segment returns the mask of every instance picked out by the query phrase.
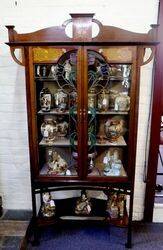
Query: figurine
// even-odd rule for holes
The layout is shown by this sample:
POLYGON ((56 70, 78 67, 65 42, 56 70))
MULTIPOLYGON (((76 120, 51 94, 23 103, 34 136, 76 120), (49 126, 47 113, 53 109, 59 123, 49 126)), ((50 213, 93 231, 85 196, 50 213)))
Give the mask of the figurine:
POLYGON ((130 97, 126 94, 128 93, 120 93, 115 99, 115 105, 114 109, 117 111, 129 111, 130 107, 130 97))
POLYGON ((69 60, 66 60, 66 62, 64 66, 65 74, 65 79, 69 81, 69 77, 71 72, 71 66, 69 60))
POLYGON ((47 193, 43 193, 43 204, 41 208, 41 211, 44 217, 51 217, 55 216, 55 212, 56 208, 54 200, 53 201, 49 192, 45 192, 47 193))
POLYGON ((50 117, 46 117, 43 124, 41 126, 41 132, 43 136, 43 138, 45 141, 45 142, 49 143, 53 142, 56 138, 58 130, 58 128, 56 120, 54 120, 54 119, 50 117))
POLYGON ((41 109, 43 112, 47 112, 50 111, 52 102, 52 95, 49 89, 47 88, 43 88, 40 93, 40 103, 41 109))
POLYGON ((111 157, 111 153, 109 149, 108 152, 107 152, 105 157, 103 159, 103 163, 105 167, 104 170, 104 175, 108 176, 111 168, 111 162, 112 158, 111 157))
POLYGON ((101 94, 98 95, 98 110, 101 111, 108 111, 109 107, 109 95, 104 89, 101 94))
POLYGON ((62 89, 58 89, 57 93, 54 95, 55 99, 55 105, 59 112, 64 112, 66 110, 68 103, 68 95, 65 93, 64 93, 62 89))
POLYGON ((63 175, 67 174, 66 173, 67 167, 68 167, 67 163, 55 150, 51 149, 50 149, 48 151, 48 160, 47 164, 48 168, 48 174, 63 175))
POLYGON ((121 169, 122 167, 122 163, 120 159, 119 158, 119 154, 118 150, 114 150, 112 155, 111 156, 111 152, 109 149, 108 151, 103 159, 103 163, 105 167, 104 168, 104 175, 109 176, 119 176, 120 174, 121 169))
POLYGON ((52 65, 50 70, 49 77, 55 79, 53 80, 57 80, 57 76, 58 66, 56 65, 52 65))
POLYGON ((125 194, 118 194, 118 205, 119 213, 119 217, 123 217, 125 212, 125 208, 126 196, 125 194))
POLYGON ((107 202, 107 207, 106 212, 108 212, 111 219, 117 219, 119 216, 119 211, 117 201, 117 193, 115 192, 111 194, 107 202))
POLYGON ((79 199, 77 201, 75 209, 75 213, 78 215, 89 215, 91 211, 91 204, 88 198, 84 192, 79 199))

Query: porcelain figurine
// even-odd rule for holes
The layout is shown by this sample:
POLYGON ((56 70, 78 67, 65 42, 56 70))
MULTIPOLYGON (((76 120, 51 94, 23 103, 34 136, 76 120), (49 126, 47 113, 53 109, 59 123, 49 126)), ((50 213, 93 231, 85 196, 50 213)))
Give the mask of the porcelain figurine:
POLYGON ((40 93, 40 103, 41 109, 43 112, 47 112, 50 111, 52 103, 52 95, 49 89, 47 88, 43 88, 40 93))
POLYGON ((105 167, 104 168, 104 175, 108 176, 111 168, 111 164, 112 158, 110 150, 108 150, 108 151, 103 159, 103 163, 105 167))
POLYGON ((112 193, 109 198, 107 202, 107 207, 106 211, 108 212, 111 219, 117 219, 119 216, 119 211, 117 201, 117 193, 112 193))
POLYGON ((105 123, 104 128, 106 136, 110 142, 116 142, 121 135, 123 134, 124 130, 124 120, 120 119, 120 120, 117 119, 113 120, 115 119, 110 120, 110 119, 105 123))
POLYGON ((119 157, 119 154, 118 150, 115 149, 112 153, 112 155, 110 150, 109 149, 103 159, 104 168, 103 173, 104 171, 104 175, 109 176, 119 176, 120 174, 121 169, 122 167, 122 163, 119 157))
POLYGON ((96 93, 94 88, 92 88, 88 93, 88 108, 96 108, 96 93))
POLYGON ((65 92, 64 93, 62 89, 58 89, 57 93, 54 95, 55 99, 55 105, 57 109, 59 112, 63 112, 67 109, 68 101, 68 96, 65 92))
POLYGON ((118 202, 117 206, 118 204, 119 213, 119 217, 124 217, 125 209, 126 195, 124 194, 118 194, 118 200, 117 204, 118 202))
POLYGON ((57 80, 57 78, 58 66, 56 65, 52 65, 50 69, 49 77, 55 79, 53 80, 57 80))
POLYGON ((98 96, 98 110, 101 111, 106 111, 104 112, 108 111, 109 107, 109 93, 108 93, 104 90, 103 89, 102 94, 101 92, 98 96))
POLYGON ((91 212, 91 204, 88 198, 84 192, 79 199, 77 201, 75 209, 75 214, 80 215, 89 215, 91 212))
POLYGON ((43 138, 44 139, 46 143, 50 143, 55 141, 56 137, 57 137, 58 127, 56 120, 54 120, 54 119, 50 117, 46 117, 43 124, 41 126, 41 131, 43 138))
POLYGON ((43 216, 46 217, 51 217, 55 216, 55 212, 56 208, 54 200, 53 201, 49 192, 45 192, 47 193, 43 193, 43 204, 41 210, 43 216))
POLYGON ((63 175, 65 175, 67 170, 67 168, 68 166, 66 161, 53 149, 49 149, 48 152, 48 160, 47 164, 48 168, 48 174, 63 175))
POLYGON ((112 163, 111 167, 112 169, 112 173, 111 174, 115 176, 119 176, 120 174, 120 172, 122 167, 122 163, 120 159, 119 158, 119 154, 118 150, 114 150, 112 163))
POLYGON ((71 65, 69 61, 70 60, 66 60, 66 62, 64 66, 65 76, 65 78, 68 82, 69 80, 69 79, 71 71, 71 65))
POLYGON ((130 97, 126 94, 128 93, 120 93, 119 96, 118 95, 115 99, 115 105, 114 109, 117 111, 129 111, 130 107, 130 97))

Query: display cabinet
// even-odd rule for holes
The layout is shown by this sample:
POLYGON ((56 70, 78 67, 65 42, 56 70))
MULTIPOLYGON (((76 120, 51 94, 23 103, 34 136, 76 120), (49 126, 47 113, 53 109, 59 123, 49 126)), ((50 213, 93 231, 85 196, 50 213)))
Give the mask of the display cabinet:
POLYGON ((139 34, 109 26, 103 26, 100 22, 93 18, 93 14, 71 14, 71 19, 67 21, 61 26, 49 28, 26 34, 19 34, 14 30, 14 26, 7 26, 9 34, 9 44, 12 56, 17 63, 25 66, 28 119, 32 193, 33 215, 29 228, 34 231, 34 240, 37 241, 37 233, 40 226, 58 223, 64 219, 79 220, 85 216, 92 221, 98 219, 102 222, 128 228, 127 247, 131 247, 131 233, 134 185, 138 111, 140 66, 149 62, 153 57, 155 45, 157 44, 156 37, 157 26, 153 26, 148 34, 139 34), (81 197, 62 199, 55 199, 54 191, 81 190, 81 197), (103 199, 93 198, 88 194, 87 190, 99 190, 105 194, 103 199), (71 39, 65 32, 65 28, 71 21, 73 25, 73 36, 71 39), (96 23, 99 27, 99 34, 92 39, 92 23, 96 23), (151 48, 151 54, 148 59, 144 61, 145 48, 151 48), (15 49, 20 49, 22 53, 22 60, 17 59, 15 55, 15 49), (40 194, 40 209, 36 203, 36 194, 40 194))

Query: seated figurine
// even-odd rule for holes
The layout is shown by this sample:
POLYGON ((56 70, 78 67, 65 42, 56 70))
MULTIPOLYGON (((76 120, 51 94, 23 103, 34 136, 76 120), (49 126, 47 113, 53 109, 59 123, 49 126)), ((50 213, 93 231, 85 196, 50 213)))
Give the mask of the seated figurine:
POLYGON ((75 213, 78 215, 89 215, 91 211, 91 204, 87 196, 85 196, 87 195, 83 193, 79 199, 77 201, 75 209, 75 213))
POLYGON ((55 210, 56 208, 54 200, 53 201, 49 192, 47 192, 43 194, 43 204, 41 210, 43 216, 46 217, 50 217, 55 216, 55 210))

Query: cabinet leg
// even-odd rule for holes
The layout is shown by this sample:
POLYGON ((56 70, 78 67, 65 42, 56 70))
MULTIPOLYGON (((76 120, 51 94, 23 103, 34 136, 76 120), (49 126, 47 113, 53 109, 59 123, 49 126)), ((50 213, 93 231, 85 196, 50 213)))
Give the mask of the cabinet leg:
POLYGON ((129 249, 132 248, 132 232, 130 231, 132 231, 130 227, 128 230, 127 239, 127 243, 126 241, 125 247, 129 249))

